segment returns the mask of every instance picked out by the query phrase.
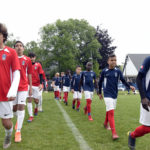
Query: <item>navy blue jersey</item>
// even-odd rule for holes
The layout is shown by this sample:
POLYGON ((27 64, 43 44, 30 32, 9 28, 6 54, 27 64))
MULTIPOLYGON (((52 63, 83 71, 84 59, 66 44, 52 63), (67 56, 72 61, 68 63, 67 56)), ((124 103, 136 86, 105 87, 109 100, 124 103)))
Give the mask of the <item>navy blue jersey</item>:
POLYGON ((55 82, 55 86, 59 86, 60 82, 60 78, 58 77, 54 77, 53 80, 55 82))
POLYGON ((79 91, 79 86, 81 78, 81 74, 79 74, 79 75, 75 73, 72 77, 71 84, 71 89, 74 89, 74 91, 79 91))
POLYGON ((63 77, 59 77, 60 82, 59 83, 59 88, 62 88, 62 84, 63 80, 62 82, 63 78, 62 80, 63 77))
POLYGON ((103 84, 103 89, 104 97, 107 97, 116 99, 118 94, 118 82, 121 80, 124 85, 125 83, 125 86, 130 87, 128 83, 125 80, 122 73, 119 68, 110 69, 106 68, 102 71, 101 76, 99 82, 99 92, 101 95, 102 82, 103 84))
POLYGON ((81 75, 81 79, 83 82, 83 89, 84 91, 88 91, 93 92, 94 90, 94 81, 96 80, 96 76, 95 72, 91 71, 83 71, 81 75))
POLYGON ((63 76, 62 80, 63 82, 63 86, 70 87, 70 76, 68 75, 64 75, 66 76, 63 76))
POLYGON ((142 83, 144 91, 146 97, 150 100, 150 57, 147 57, 144 61, 141 67, 140 68, 139 72, 142 74, 142 79, 143 77, 142 83))

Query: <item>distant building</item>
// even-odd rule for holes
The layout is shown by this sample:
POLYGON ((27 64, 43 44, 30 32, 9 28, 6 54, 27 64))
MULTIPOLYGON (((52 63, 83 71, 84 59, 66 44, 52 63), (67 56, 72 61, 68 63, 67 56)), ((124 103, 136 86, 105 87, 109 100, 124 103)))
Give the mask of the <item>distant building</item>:
POLYGON ((150 56, 150 54, 128 54, 126 57, 123 69, 123 74, 126 79, 132 82, 135 82, 135 80, 141 65, 142 65, 143 62, 146 57, 150 56))

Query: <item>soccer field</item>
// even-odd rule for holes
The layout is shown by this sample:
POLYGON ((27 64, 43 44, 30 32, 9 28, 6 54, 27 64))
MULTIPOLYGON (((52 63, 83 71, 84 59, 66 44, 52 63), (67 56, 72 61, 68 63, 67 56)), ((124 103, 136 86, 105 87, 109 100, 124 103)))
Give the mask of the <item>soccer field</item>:
MULTIPOLYGON (((125 93, 119 93, 117 108, 115 112, 115 118, 116 128, 117 132, 120 137, 120 139, 116 141, 112 141, 111 132, 104 129, 103 124, 105 117, 105 108, 104 101, 100 101, 97 95, 94 95, 92 106, 92 114, 94 121, 90 123, 87 118, 83 112, 83 108, 85 104, 84 97, 81 103, 80 112, 73 110, 71 106, 72 102, 72 95, 70 92, 69 97, 69 106, 65 106, 63 102, 59 102, 63 107, 66 111, 70 117, 72 121, 78 129, 81 134, 90 147, 94 150, 128 150, 127 141, 127 132, 135 129, 135 127, 139 126, 139 113, 140 99, 139 95, 125 95, 125 93)), ((44 112, 40 113, 37 117, 35 117, 33 123, 27 123, 28 115, 26 110, 26 115, 22 132, 22 143, 14 143, 14 133, 13 131, 12 144, 9 150, 78 150, 80 149, 79 145, 70 129, 67 125, 63 116, 54 98, 53 93, 43 93, 43 108, 44 112)), ((137 143, 136 150, 150 150, 149 140, 150 138, 150 134, 143 137, 138 139, 137 138, 137 143)), ((0 124, 0 149, 2 149, 2 145, 4 137, 4 130, 0 124)))

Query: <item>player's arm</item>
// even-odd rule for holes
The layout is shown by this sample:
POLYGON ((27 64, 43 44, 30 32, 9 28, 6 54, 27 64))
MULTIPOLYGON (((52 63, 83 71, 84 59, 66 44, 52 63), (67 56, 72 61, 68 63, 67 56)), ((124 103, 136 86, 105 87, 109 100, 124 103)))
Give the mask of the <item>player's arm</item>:
POLYGON ((38 69, 39 73, 40 84, 39 88, 40 92, 42 89, 43 77, 43 70, 41 64, 39 62, 39 69, 38 67, 39 71, 38 69))
POLYGON ((100 75, 98 86, 99 84, 99 98, 102 99, 103 99, 102 92, 102 86, 104 79, 104 71, 102 71, 101 76, 100 75))
POLYGON ((17 94, 18 88, 20 81, 20 68, 21 70, 19 60, 17 55, 15 51, 12 52, 11 65, 13 74, 13 78, 10 89, 9 90, 7 94, 7 97, 9 101, 14 100, 17 94))
POLYGON ((79 92, 81 92, 81 87, 83 87, 83 76, 84 76, 82 72, 80 81, 79 86, 79 92))
POLYGON ((143 81, 146 76, 147 73, 150 67, 150 57, 149 57, 145 59, 143 65, 141 67, 137 77, 136 81, 139 91, 141 97, 141 101, 142 105, 145 110, 149 111, 148 106, 150 106, 150 101, 146 98, 146 94, 143 86, 143 81))
POLYGON ((96 78, 96 74, 94 72, 94 84, 98 95, 98 82, 96 78))
POLYGON ((126 81, 123 76, 122 72, 119 70, 120 72, 120 79, 125 86, 133 91, 135 91, 135 87, 134 86, 130 86, 126 81))
POLYGON ((73 85, 74 81, 74 77, 73 75, 71 82, 71 90, 73 94, 74 92, 73 85))
POLYGON ((28 71, 27 69, 29 83, 29 96, 32 96, 32 63, 30 59, 29 58, 28 67, 28 71))

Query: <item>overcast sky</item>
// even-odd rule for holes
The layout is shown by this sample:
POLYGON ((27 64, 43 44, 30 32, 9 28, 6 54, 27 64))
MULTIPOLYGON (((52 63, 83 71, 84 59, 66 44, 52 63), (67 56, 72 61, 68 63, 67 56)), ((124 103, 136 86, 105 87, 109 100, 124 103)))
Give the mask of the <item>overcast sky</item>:
POLYGON ((48 23, 54 23, 58 19, 65 20, 70 18, 79 19, 86 19, 90 24, 94 26, 101 25, 102 28, 108 29, 110 36, 115 40, 113 44, 117 46, 116 53, 118 57, 118 64, 124 61, 126 54, 131 53, 150 53, 150 0, 0 0, 0 22, 5 23, 8 29, 9 33, 13 33, 15 37, 16 37, 26 43, 32 40, 37 40, 40 27, 41 27, 48 23))

